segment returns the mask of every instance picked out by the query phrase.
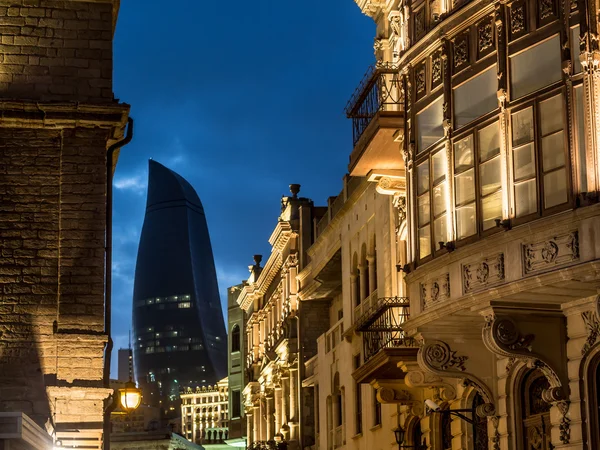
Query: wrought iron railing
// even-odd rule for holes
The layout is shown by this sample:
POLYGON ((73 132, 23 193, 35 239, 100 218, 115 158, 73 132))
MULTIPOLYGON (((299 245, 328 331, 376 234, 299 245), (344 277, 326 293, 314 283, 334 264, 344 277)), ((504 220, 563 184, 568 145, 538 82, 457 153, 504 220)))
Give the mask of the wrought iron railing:
POLYGON ((249 450, 286 450, 288 446, 286 442, 277 442, 273 440, 268 441, 255 441, 249 444, 247 448, 249 450))
POLYGON ((416 347, 417 343, 414 339, 407 336, 402 326, 404 322, 408 320, 409 316, 409 302, 407 298, 399 297, 378 298, 370 307, 356 322, 356 330, 363 333, 363 353, 365 362, 385 348, 412 347, 416 347))
POLYGON ((373 66, 368 70, 349 101, 346 107, 346 114, 348 118, 352 119, 353 129, 353 144, 356 145, 358 141, 376 114, 381 111, 404 111, 404 97, 400 74, 397 67, 388 63, 389 64, 380 64, 373 66))

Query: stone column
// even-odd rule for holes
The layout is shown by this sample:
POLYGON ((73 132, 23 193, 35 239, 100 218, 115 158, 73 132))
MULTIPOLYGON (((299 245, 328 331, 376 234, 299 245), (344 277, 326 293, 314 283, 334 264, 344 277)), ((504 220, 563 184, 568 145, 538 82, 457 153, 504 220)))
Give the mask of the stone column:
POLYGON ((282 425, 282 416, 283 418, 282 409, 282 389, 279 385, 279 387, 275 387, 275 395, 274 399, 275 405, 275 434, 280 433, 282 425))
POLYGON ((368 267, 369 286, 370 292, 366 293, 368 295, 375 290, 377 284, 375 279, 376 277, 375 262, 376 264, 375 256, 371 255, 367 255, 368 267))
POLYGON ((290 368, 290 422, 294 423, 290 426, 290 439, 298 439, 297 433, 298 413, 297 409, 299 400, 298 397, 297 380, 298 372, 297 368, 290 368))
POLYGON ((259 434, 260 432, 260 438, 259 440, 263 441, 267 440, 266 437, 267 433, 266 422, 267 424, 266 415, 266 399, 264 396, 261 398, 260 405, 260 414, 259 418, 260 428, 259 434))
POLYGON ((246 412, 247 440, 247 446, 249 446, 253 441, 253 415, 254 417, 253 410, 255 409, 253 409, 246 412))
POLYGON ((289 397, 289 375, 286 374, 286 376, 282 377, 282 427, 288 423, 290 415, 288 411, 289 397))
POLYGON ((356 286, 356 282, 358 275, 354 273, 353 272, 350 276, 351 287, 351 301, 352 303, 351 308, 354 309, 354 307, 358 305, 358 300, 359 292, 357 292, 356 286))
POLYGON ((253 431, 252 436, 253 434, 253 438, 252 442, 255 442, 260 440, 260 411, 259 407, 254 406, 256 407, 253 407, 253 431))
POLYGON ((360 291, 359 293, 361 302, 365 299, 367 295, 366 284, 367 275, 367 271, 365 266, 361 264, 358 267, 360 279, 360 291))
POLYGON ((274 415, 274 409, 273 405, 274 401, 272 394, 269 394, 266 398, 266 436, 265 440, 270 440, 274 439, 275 432, 274 415))

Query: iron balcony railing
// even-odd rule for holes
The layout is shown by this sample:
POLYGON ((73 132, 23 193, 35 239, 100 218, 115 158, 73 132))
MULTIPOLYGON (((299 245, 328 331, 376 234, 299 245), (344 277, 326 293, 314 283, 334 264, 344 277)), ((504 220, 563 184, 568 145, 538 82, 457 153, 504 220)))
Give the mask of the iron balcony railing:
POLYGON ((385 298, 380 298, 369 307, 356 322, 356 330, 362 332, 363 336, 363 349, 364 361, 366 362, 384 348, 413 347, 417 347, 417 342, 412 338, 406 336, 402 326, 409 318, 409 299, 401 297, 389 297, 385 298))
POLYGON ((247 448, 249 450, 287 450, 288 445, 287 442, 277 442, 273 440, 268 441, 255 441, 249 444, 247 448))
POLYGON ((404 97, 401 79, 398 68, 391 64, 387 63, 381 64, 371 67, 366 73, 346 106, 346 114, 348 118, 352 119, 353 133, 353 145, 356 145, 360 138, 375 116, 381 111, 394 111, 399 112, 404 111, 404 97))

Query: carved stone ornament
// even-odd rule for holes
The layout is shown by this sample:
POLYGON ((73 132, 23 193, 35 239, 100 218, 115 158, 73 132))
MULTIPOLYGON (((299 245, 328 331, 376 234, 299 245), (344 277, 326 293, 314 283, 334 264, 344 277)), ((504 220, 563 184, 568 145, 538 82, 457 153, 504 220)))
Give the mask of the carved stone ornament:
POLYGON ((468 35, 464 34, 457 38, 454 42, 454 67, 458 68, 464 65, 468 62, 468 35))
POLYGON ((397 213, 397 226, 396 233, 398 233, 401 226, 406 220, 407 212, 406 195, 394 195, 393 201, 393 205, 396 209, 397 213))
POLYGON ((581 351, 581 355, 586 355, 592 347, 597 341, 600 334, 600 323, 597 312, 591 311, 586 311, 581 313, 581 316, 584 322, 587 332, 587 338, 585 343, 581 351))
POLYGON ((555 403, 560 412, 562 417, 559 426, 559 438, 562 444, 570 444, 570 420, 567 416, 569 409, 569 402, 565 401, 560 401, 555 403))
POLYGON ((547 270, 579 260, 579 248, 578 231, 573 231, 568 233, 554 237, 550 239, 528 244, 522 246, 524 272, 526 275, 547 270))
POLYGON ((438 51, 438 53, 434 54, 432 58, 432 85, 436 85, 441 82, 442 78, 442 60, 441 55, 438 51))
POLYGON ((382 176, 378 181, 376 189, 380 194, 387 195, 392 195, 397 192, 405 192, 406 186, 405 179, 398 177, 392 177, 382 176))
POLYGON ((418 96, 422 94, 425 93, 426 88, 425 77, 425 66, 426 65, 422 64, 416 68, 415 71, 415 79, 417 97, 418 96))
POLYGON ((478 50, 480 54, 484 52, 493 46, 493 25, 492 20, 490 17, 489 19, 481 22, 478 26, 478 50))
POLYGON ((422 347, 419 351, 420 354, 427 367, 429 367, 437 371, 445 371, 449 369, 455 369, 464 372, 466 369, 464 365, 465 361, 469 358, 466 356, 457 356, 456 351, 452 351, 448 344, 442 341, 432 341, 422 347))
POLYGON ((544 20, 545 19, 551 16, 555 15, 554 8, 554 1, 552 0, 539 0, 538 5, 539 3, 539 13, 540 19, 544 20))
POLYGON ((462 269, 463 281, 463 291, 465 294, 483 289, 495 284, 502 282, 505 278, 504 261, 504 257, 503 252, 499 254, 485 258, 477 262, 463 265, 462 269))
POLYGON ((513 6, 510 9, 510 30, 513 35, 519 33, 525 29, 525 5, 521 3, 513 6))
POLYGON ((450 285, 449 272, 429 281, 420 284, 421 290, 421 303, 424 311, 436 304, 450 299, 450 285))
POLYGON ((494 434, 491 440, 493 445, 491 450, 500 450, 500 439, 499 426, 500 418, 499 416, 495 416, 491 418, 492 424, 494 428, 494 434))
POLYGON ((439 396, 442 401, 451 401, 456 399, 456 390, 453 385, 446 382, 441 378, 431 373, 418 370, 409 370, 405 376, 404 381, 407 386, 411 388, 428 388, 437 387, 440 391, 439 396))
POLYGON ((425 10, 426 9, 422 8, 420 10, 415 12, 413 18, 414 16, 414 25, 415 35, 418 39, 419 38, 424 34, 425 30, 425 10))

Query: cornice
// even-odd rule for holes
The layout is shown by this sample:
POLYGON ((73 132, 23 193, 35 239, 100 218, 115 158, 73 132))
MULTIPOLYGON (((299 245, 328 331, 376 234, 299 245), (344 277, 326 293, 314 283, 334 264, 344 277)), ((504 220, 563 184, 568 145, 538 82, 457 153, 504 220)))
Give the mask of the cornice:
POLYGON ((281 252, 289 240, 290 235, 293 231, 290 223, 286 221, 279 221, 270 237, 268 241, 273 248, 272 251, 276 250, 281 252))

